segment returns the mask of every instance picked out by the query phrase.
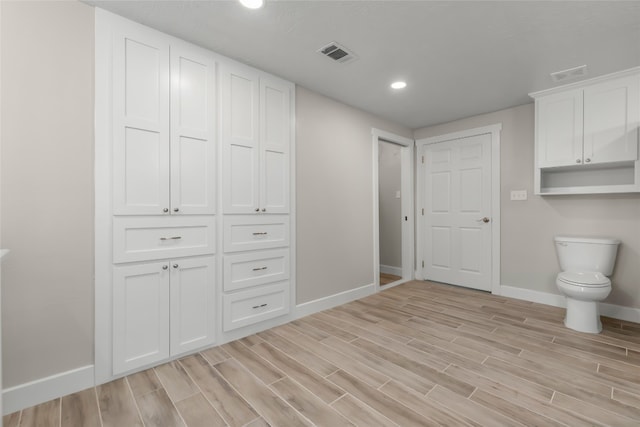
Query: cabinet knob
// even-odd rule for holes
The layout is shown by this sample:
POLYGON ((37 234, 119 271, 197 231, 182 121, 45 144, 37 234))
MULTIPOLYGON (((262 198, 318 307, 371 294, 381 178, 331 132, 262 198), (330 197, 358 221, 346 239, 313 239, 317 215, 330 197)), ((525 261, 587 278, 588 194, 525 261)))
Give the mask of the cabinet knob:
POLYGON ((163 265, 162 268, 163 270, 167 270, 168 268, 168 266, 167 265, 163 265))
POLYGON ((579 164, 581 163, 581 159, 576 159, 576 163, 579 164))
POLYGON ((585 161, 585 163, 587 163, 591 162, 591 159, 590 158, 586 158, 585 161))
POLYGON ((262 212, 266 212, 266 208, 262 208, 262 212))
POLYGON ((255 212, 259 212, 261 210, 259 208, 255 208, 255 212))
POLYGON ((164 208, 163 211, 165 213, 169 212, 169 209, 168 208, 164 208))
POLYGON ((177 264, 173 264, 173 268, 176 269, 180 266, 177 264))
POLYGON ((179 207, 178 209, 177 207, 172 210, 175 212, 179 212, 179 207))

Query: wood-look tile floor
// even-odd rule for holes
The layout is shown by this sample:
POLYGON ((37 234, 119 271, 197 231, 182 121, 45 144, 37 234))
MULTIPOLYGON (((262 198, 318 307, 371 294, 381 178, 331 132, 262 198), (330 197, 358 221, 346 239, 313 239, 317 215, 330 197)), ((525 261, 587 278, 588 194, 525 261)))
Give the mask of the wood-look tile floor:
POLYGON ((4 417, 5 427, 50 426, 299 426, 419 426, 438 425, 461 426, 636 426, 640 425, 640 325, 605 318, 602 335, 581 334, 567 329, 562 324, 564 310, 434 283, 411 282, 312 316, 72 395, 66 396, 4 417))
POLYGON ((386 273, 380 273, 379 278, 381 287, 382 286, 383 286, 394 282, 402 279, 402 277, 400 276, 395 275, 386 273))

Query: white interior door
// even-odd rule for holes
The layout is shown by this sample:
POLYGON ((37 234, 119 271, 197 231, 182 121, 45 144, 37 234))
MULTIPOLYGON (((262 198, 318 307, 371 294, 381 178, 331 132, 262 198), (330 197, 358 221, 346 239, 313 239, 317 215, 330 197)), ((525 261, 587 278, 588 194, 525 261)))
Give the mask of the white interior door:
POLYGON ((424 259, 423 275, 426 280, 430 280, 490 291, 492 286, 491 275, 492 260, 491 231, 492 226, 491 147, 491 134, 483 134, 436 143, 422 145, 420 154, 424 159, 422 165, 424 213, 423 217, 425 233, 423 237, 424 259))

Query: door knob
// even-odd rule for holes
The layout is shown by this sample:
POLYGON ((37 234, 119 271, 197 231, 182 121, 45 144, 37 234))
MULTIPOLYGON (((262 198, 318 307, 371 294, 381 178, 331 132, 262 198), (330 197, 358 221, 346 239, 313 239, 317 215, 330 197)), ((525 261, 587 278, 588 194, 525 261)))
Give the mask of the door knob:
POLYGON ((179 212, 179 208, 174 208, 173 211, 175 212, 179 212))
POLYGON ((482 218, 477 220, 477 222, 481 222, 486 223, 490 222, 490 219, 488 217, 484 217, 482 218))

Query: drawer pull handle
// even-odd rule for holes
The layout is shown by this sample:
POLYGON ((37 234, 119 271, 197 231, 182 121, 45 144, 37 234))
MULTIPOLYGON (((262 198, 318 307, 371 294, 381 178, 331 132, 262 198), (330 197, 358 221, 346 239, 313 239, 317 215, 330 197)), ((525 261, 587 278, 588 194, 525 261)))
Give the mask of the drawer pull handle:
POLYGON ((254 306, 251 308, 255 309, 262 308, 267 306, 267 303, 262 303, 264 304, 254 306))
POLYGON ((265 270, 269 267, 265 266, 262 266, 264 267, 253 268, 253 271, 258 271, 265 270))
POLYGON ((262 235, 266 235, 269 233, 267 232, 255 232, 251 234, 255 235, 254 236, 262 235))
POLYGON ((160 239, 161 241, 172 240, 178 240, 182 238, 181 236, 175 236, 171 237, 161 237, 160 239))

